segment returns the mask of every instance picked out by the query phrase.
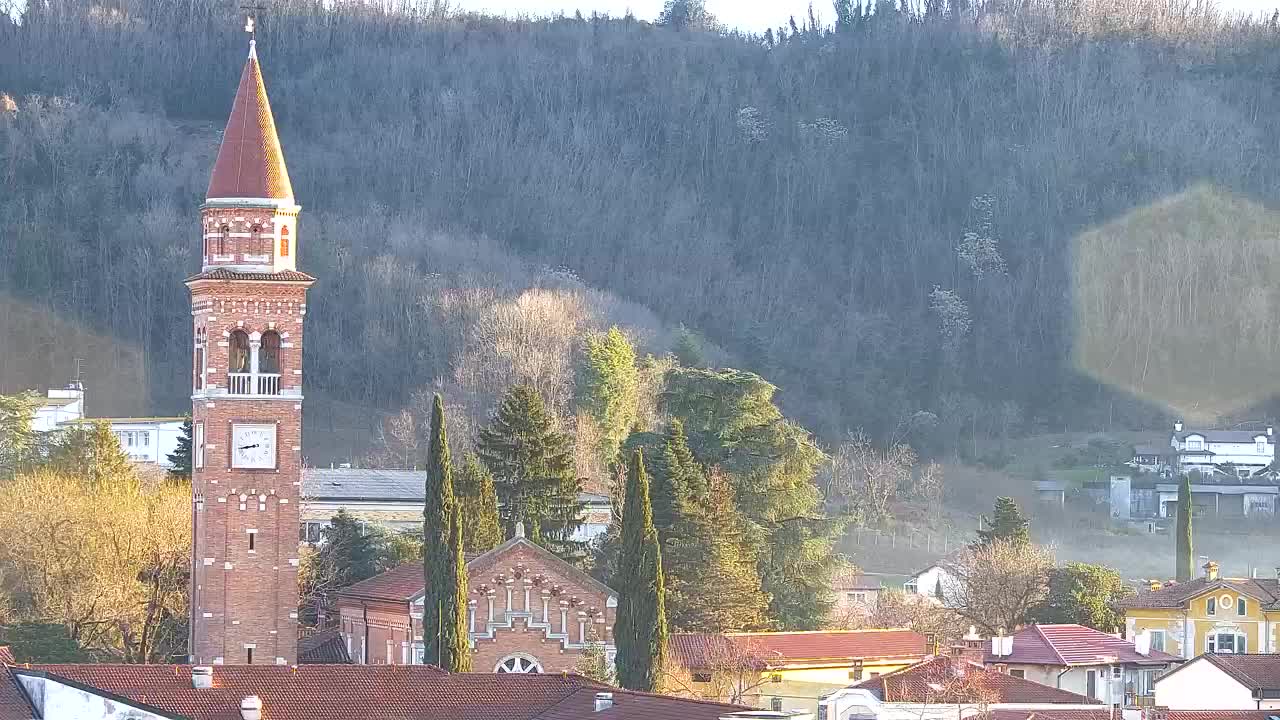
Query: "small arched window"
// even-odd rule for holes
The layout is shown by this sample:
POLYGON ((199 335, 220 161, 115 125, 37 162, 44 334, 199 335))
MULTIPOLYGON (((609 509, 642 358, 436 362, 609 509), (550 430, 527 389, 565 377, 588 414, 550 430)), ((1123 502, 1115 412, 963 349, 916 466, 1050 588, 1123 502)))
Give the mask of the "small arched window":
POLYGON ((261 226, 256 224, 251 227, 250 236, 249 252, 252 254, 265 254, 267 251, 263 243, 262 230, 261 226))
POLYGON ((220 229, 217 241, 217 255, 226 255, 230 239, 231 230, 229 225, 223 225, 220 229))
POLYGON ((287 226, 281 227, 280 234, 280 257, 289 257, 290 251, 289 228, 287 226))
POLYGON ((229 356, 228 373, 250 373, 249 361, 250 357, 250 348, 248 335, 243 330, 237 329, 231 333, 229 344, 229 356))
POLYGON ((280 374, 280 359, 281 339, 278 333, 274 331, 266 331, 261 337, 259 352, 259 372, 263 373, 280 374))

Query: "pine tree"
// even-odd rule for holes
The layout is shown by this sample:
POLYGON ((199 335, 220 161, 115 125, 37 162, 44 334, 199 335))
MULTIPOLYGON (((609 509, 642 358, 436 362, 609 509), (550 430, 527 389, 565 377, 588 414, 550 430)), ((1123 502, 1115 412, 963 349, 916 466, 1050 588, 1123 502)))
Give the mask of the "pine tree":
POLYGON ((664 548, 685 517, 690 514, 706 492, 706 485, 703 468, 697 463, 689 449, 682 422, 677 419, 671 421, 662 449, 661 462, 657 464, 653 476, 651 495, 654 523, 664 548))
POLYGON ((499 519, 498 507, 493 475, 474 453, 468 453, 462 466, 455 475, 455 488, 462 525, 464 550, 468 552, 482 552, 492 549, 503 542, 503 534, 499 519))
POLYGON ((0 476, 19 471, 29 462, 36 450, 37 435, 32 428, 36 411, 40 404, 40 397, 32 393, 24 393, 16 395, 0 395, 0 476))
POLYGON ((112 432, 110 424, 104 420, 95 420, 75 425, 54 434, 48 449, 48 463, 56 471, 82 476, 96 483, 107 482, 114 478, 134 477, 134 465, 122 448, 116 435, 112 432))
POLYGON ((649 692, 658 690, 660 677, 665 661, 667 630, 665 607, 665 586, 658 538, 653 523, 649 494, 649 481, 644 466, 642 453, 636 450, 630 462, 622 521, 621 546, 614 586, 619 594, 615 631, 618 682, 623 688, 649 692))
POLYGON ((537 391, 527 385, 517 385, 507 392, 489 425, 481 430, 477 447, 478 456, 494 475, 501 524, 507 536, 513 535, 516 522, 523 522, 528 538, 561 553, 570 547, 569 539, 581 522, 580 484, 576 476, 570 437, 554 430, 551 417, 537 391))
POLYGON ((702 368, 705 362, 700 343, 696 335, 686 327, 681 326, 673 351, 677 360, 682 367, 691 368, 702 368))
POLYGON ((989 527, 978 531, 979 539, 975 545, 986 545, 997 539, 1007 540, 1018 543, 1030 543, 1029 523, 1018 507, 1014 499, 1006 496, 996 497, 993 516, 987 523, 989 527))
POLYGON ((426 463, 423 558, 425 583, 422 623, 426 660, 455 673, 470 665, 466 621, 466 571, 462 553, 462 532, 453 487, 451 461, 445 427, 443 401, 437 393, 433 403, 426 463))
POLYGON ((174 452, 167 455, 167 458, 172 465, 168 473, 169 477, 174 480, 181 480, 190 481, 192 474, 192 444, 193 426, 190 414, 184 420, 181 433, 178 438, 178 442, 174 452))
POLYGON ((691 632, 719 632, 757 630, 767 626, 768 598, 762 590, 755 546, 748 536, 747 523, 736 505, 734 488, 724 473, 712 472, 708 480, 709 488, 690 511, 682 517, 673 537, 662 546, 664 575, 668 588, 668 614, 672 626, 691 632))
POLYGON ((1179 488, 1176 533, 1176 581, 1181 582, 1190 581, 1195 575, 1192 519, 1193 511, 1191 480, 1189 475, 1184 474, 1179 488))
POLYGON ((601 433, 600 457, 607 463, 613 459, 635 422, 638 404, 639 377, 634 349, 624 334, 615 325, 606 333, 592 333, 586 338, 583 359, 577 385, 579 395, 578 404, 591 416, 601 433))

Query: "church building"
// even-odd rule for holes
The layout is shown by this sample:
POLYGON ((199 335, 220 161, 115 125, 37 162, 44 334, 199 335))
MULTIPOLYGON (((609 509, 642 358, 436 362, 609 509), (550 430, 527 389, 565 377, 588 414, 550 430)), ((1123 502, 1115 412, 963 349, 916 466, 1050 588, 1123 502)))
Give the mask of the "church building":
POLYGON ((255 45, 252 40, 201 211, 202 271, 186 280, 191 295, 194 330, 192 386, 193 452, 193 543, 189 658, 195 665, 266 664, 289 665, 297 663, 298 543, 303 391, 302 356, 306 292, 315 279, 297 269, 299 213, 268 100, 255 45))

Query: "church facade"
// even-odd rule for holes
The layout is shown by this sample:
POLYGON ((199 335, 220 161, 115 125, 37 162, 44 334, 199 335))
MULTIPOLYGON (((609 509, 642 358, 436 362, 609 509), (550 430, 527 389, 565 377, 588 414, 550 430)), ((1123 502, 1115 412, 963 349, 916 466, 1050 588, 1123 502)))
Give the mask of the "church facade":
POLYGON ((201 211, 202 271, 186 280, 191 295, 193 323, 192 422, 193 549, 191 590, 190 659, 196 665, 297 663, 298 543, 303 387, 302 358, 306 292, 315 279, 297 270, 299 207, 294 198, 253 41, 250 48, 201 211))

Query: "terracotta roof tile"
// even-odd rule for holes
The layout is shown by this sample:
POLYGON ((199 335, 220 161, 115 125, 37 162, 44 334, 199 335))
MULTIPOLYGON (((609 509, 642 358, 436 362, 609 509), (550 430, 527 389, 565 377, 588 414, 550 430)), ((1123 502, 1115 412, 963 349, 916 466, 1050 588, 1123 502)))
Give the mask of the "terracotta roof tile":
POLYGON ((1140 589, 1136 595, 1121 602, 1118 606, 1127 609, 1166 608, 1182 608, 1187 606, 1188 601, 1210 590, 1225 589, 1241 593, 1258 601, 1267 609, 1280 609, 1280 581, 1274 578, 1264 579, 1240 578, 1222 578, 1211 582, 1203 576, 1186 582, 1167 584, 1159 590, 1140 589))
POLYGON ((854 686, 870 690, 885 702, 958 702, 1098 704, 1097 700, 992 670, 971 662, 949 657, 935 657, 907 668, 863 681, 854 686))
POLYGON ((258 272, 240 272, 222 268, 199 273, 184 280, 188 283, 200 280, 256 281, 279 282, 283 281, 302 282, 314 282, 315 278, 303 272, 288 270, 274 273, 258 272))
POLYGON ((318 632, 300 639, 298 643, 298 664, 348 664, 352 662, 344 640, 337 628, 318 632))
MULTIPOLYGON (((354 584, 337 593, 337 599, 365 599, 392 602, 407 602, 414 599, 423 592, 425 584, 423 569, 420 560, 404 564, 373 577, 354 584)), ((616 592, 599 581, 525 538, 518 537, 509 540, 487 552, 467 557, 468 572, 474 575, 485 571, 497 563, 506 552, 517 545, 522 545, 542 554, 551 562, 556 563, 562 572, 573 577, 587 587, 594 588, 603 594, 616 596, 616 592)))
POLYGON ((748 710, 752 708, 709 701, 619 690, 612 690, 613 707, 599 712, 595 712, 595 697, 600 688, 586 688, 574 692, 561 702, 538 714, 534 720, 663 720, 717 720, 726 714, 748 710))
POLYGON ((1280 654, 1212 654, 1206 653, 1200 657, 1218 667, 1250 689, 1261 689, 1271 691, 1280 690, 1280 654))
POLYGON ((580 676, 560 674, 449 674, 431 666, 363 665, 241 666, 214 666, 212 689, 196 689, 191 686, 191 666, 95 665, 39 665, 27 670, 14 667, 10 672, 41 674, 95 688, 152 711, 197 720, 240 720, 240 702, 245 696, 256 695, 263 701, 264 717, 274 720, 372 720, 379 717, 401 720, 486 720, 497 717, 519 720, 532 720, 584 690, 593 693, 610 689, 580 676))
POLYGON ((0 720, 30 720, 36 716, 34 710, 28 702, 25 694, 18 686, 15 680, 4 667, 15 664, 14 656, 8 647, 0 647, 0 720))
POLYGON ((1011 655, 1000 657, 993 655, 989 648, 985 659, 986 663, 1005 663, 1059 665, 1086 665, 1101 664, 1114 657, 1123 663, 1152 664, 1160 665, 1182 661, 1179 657, 1153 650, 1146 656, 1138 654, 1132 642, 1077 624, 1046 624, 1029 626, 1013 636, 1013 650, 1011 655))
POLYGON ((252 51, 245 64, 208 187, 206 198, 252 198, 293 200, 293 193, 256 54, 252 51))
POLYGON ((672 636, 670 648, 673 656, 687 668, 704 668, 729 661, 738 662, 750 657, 763 666, 776 666, 874 658, 899 658, 920 659, 926 656, 926 641, 924 636, 908 629, 880 630, 713 634, 677 633, 672 636))

